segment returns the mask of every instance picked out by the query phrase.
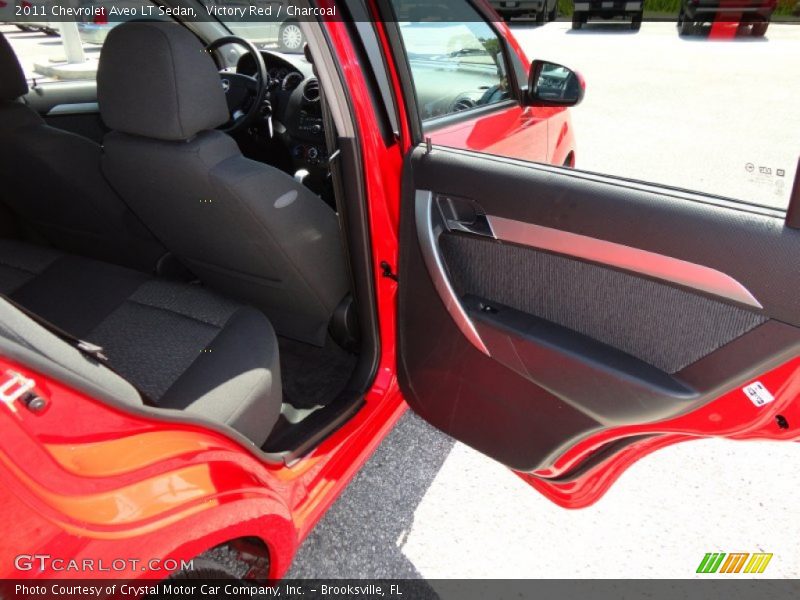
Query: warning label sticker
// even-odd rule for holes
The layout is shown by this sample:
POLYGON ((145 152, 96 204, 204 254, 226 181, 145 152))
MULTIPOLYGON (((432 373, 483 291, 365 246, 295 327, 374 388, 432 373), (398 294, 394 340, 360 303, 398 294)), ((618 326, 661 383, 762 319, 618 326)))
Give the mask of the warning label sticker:
POLYGON ((774 397, 761 382, 757 381, 745 387, 742 390, 755 406, 761 407, 774 401, 774 397))

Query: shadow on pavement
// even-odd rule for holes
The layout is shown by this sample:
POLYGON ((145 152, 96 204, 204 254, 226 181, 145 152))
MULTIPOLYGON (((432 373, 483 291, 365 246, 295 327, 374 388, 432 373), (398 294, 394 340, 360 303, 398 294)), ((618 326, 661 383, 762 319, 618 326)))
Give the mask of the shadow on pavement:
POLYGON ((387 437, 302 545, 286 578, 321 578, 330 579, 369 578, 414 579, 423 577, 401 551, 414 521, 414 513, 453 447, 454 442, 409 411, 387 437))
POLYGON ((731 35, 722 37, 720 36, 715 37, 711 33, 712 25, 704 25, 695 28, 694 32, 688 34, 680 35, 679 39, 684 42, 713 42, 736 43, 764 43, 769 41, 768 35, 759 37, 751 35, 749 26, 745 25, 739 26, 731 35))
POLYGON ((580 30, 570 29, 566 31, 566 35, 635 35, 640 32, 631 29, 629 20, 609 22, 587 22, 580 30))

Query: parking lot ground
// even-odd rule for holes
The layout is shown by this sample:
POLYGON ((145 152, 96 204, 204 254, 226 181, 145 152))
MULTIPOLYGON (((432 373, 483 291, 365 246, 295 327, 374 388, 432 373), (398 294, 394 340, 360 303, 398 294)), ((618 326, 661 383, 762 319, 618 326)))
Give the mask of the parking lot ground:
POLYGON ((289 577, 357 578, 622 578, 691 578, 706 552, 772 552, 774 556, 762 578, 799 578, 800 570, 800 506, 795 498, 800 487, 800 445, 787 443, 698 440, 663 449, 634 464, 596 505, 582 510, 565 510, 546 500, 505 467, 448 438, 408 412, 301 547, 289 577))

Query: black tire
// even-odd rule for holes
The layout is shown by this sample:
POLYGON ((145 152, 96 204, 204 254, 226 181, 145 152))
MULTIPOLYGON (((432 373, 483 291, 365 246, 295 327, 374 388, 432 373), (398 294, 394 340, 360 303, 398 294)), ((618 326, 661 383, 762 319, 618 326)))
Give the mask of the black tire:
POLYGON ((752 24, 751 35, 754 37, 763 37, 766 33, 769 25, 769 21, 761 21, 759 22, 755 22, 752 24))
POLYGON ((556 20, 558 15, 558 4, 557 0, 553 3, 553 8, 548 12, 547 19, 550 23, 556 20))
POLYGON ((535 20, 537 25, 542 25, 545 23, 546 19, 546 6, 544 6, 541 11, 540 11, 536 13, 535 20))
MULTIPOLYGON (((250 569, 248 565, 237 556, 236 552, 226 546, 218 546, 193 559, 191 569, 176 571, 167 578, 168 581, 177 583, 179 585, 185 582, 190 583, 194 580, 211 580, 223 582, 235 582, 245 587, 248 583, 244 578, 250 569)), ((198 586, 193 594, 182 595, 181 598, 187 600, 209 600, 209 595, 202 596, 198 586)), ((172 596, 159 593, 147 596, 144 600, 171 600, 172 596)))
MULTIPOLYGON (((220 581, 222 586, 226 582, 236 582, 245 585, 245 581, 236 577, 223 568, 215 566, 202 566, 198 568, 195 565, 195 569, 187 571, 182 570, 174 573, 169 576, 166 581, 178 585, 198 580, 207 581, 220 581)), ((207 600, 208 596, 201 595, 199 586, 194 588, 194 593, 189 593, 179 596, 184 600, 207 600)), ((155 594, 151 594, 143 598, 143 600, 170 600, 175 597, 170 594, 163 594, 160 589, 155 594)))
POLYGON ((299 23, 295 21, 287 21, 282 24, 279 30, 278 41, 280 49, 289 52, 301 52, 305 43, 305 39, 301 29, 299 23))
POLYGON ((689 20, 685 14, 681 13, 678 19, 678 31, 680 36, 685 36, 690 35, 694 33, 695 27, 693 22, 689 20))
POLYGON ((633 15, 632 17, 630 26, 632 30, 636 31, 640 30, 643 18, 643 12, 640 12, 633 15))
POLYGON ((585 22, 582 13, 573 13, 572 22, 572 30, 580 30, 585 22))
POLYGON ((47 35, 47 36, 52 37, 60 36, 60 32, 54 29, 48 27, 41 30, 47 35))

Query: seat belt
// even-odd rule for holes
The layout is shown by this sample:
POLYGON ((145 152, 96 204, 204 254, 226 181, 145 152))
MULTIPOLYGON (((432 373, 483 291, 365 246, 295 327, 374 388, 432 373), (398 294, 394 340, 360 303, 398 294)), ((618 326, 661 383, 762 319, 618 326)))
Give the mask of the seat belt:
POLYGON ((16 302, 4 294, 0 293, 0 300, 4 300, 42 327, 77 350, 83 355, 93 361, 102 365, 129 383, 136 390, 144 404, 151 407, 158 407, 154 400, 146 393, 134 385, 111 366, 108 358, 103 352, 102 347, 81 339, 73 335, 16 302))

